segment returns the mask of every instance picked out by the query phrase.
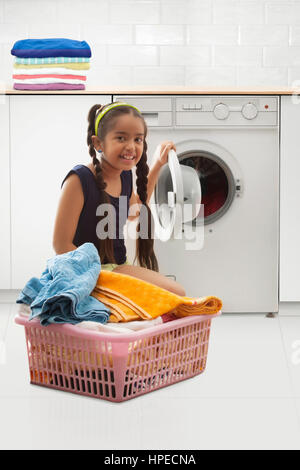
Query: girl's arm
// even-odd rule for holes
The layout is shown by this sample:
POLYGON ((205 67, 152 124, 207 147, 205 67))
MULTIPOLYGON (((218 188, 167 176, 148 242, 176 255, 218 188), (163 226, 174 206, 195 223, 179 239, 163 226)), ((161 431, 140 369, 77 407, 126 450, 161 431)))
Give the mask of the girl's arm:
POLYGON ((164 141, 158 145, 155 152, 153 157, 154 163, 150 171, 148 177, 147 196, 147 202, 148 204, 152 194, 158 179, 159 172, 162 166, 168 162, 168 154, 171 149, 176 150, 175 144, 171 141, 164 141))
POLYGON ((58 207, 55 221, 52 246, 56 253, 57 254, 61 254, 66 252, 75 250, 77 248, 73 243, 79 218, 84 202, 84 197, 79 177, 75 174, 71 174, 64 183, 61 196, 58 207))
MULTIPOLYGON (((147 193, 147 203, 148 205, 158 179, 159 172, 161 168, 168 160, 168 154, 171 149, 174 149, 176 152, 176 145, 171 141, 163 141, 157 148, 154 155, 154 163, 152 167, 149 172, 148 178, 147 193)), ((129 205, 132 206, 136 204, 142 204, 137 194, 133 192, 130 200, 129 205)), ((128 220, 134 220, 139 214, 135 207, 131 209, 132 213, 128 220)))

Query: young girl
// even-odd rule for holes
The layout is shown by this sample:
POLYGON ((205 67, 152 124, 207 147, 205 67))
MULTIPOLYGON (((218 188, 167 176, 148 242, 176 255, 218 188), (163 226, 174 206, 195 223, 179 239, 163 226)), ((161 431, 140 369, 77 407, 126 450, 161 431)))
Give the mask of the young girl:
POLYGON ((98 250, 101 262, 101 270, 106 269, 136 277, 180 295, 186 295, 181 285, 159 273, 157 261, 153 249, 153 221, 148 203, 156 184, 160 168, 167 162, 169 149, 176 149, 172 141, 162 141, 159 158, 154 163, 150 172, 147 163, 147 125, 141 113, 134 106, 119 102, 103 105, 93 105, 88 114, 88 129, 87 142, 92 162, 86 165, 77 165, 67 174, 62 183, 62 192, 56 216, 53 238, 53 247, 57 255, 71 251, 86 242, 92 242, 98 250), (120 235, 127 220, 139 218, 137 232, 144 222, 148 228, 148 236, 137 237, 136 254, 140 266, 131 266, 127 260, 124 239, 120 235), (99 235, 100 222, 104 220, 104 215, 97 211, 102 204, 110 204, 115 210, 116 218, 107 220, 111 223, 116 223, 114 236, 105 238, 99 235), (136 166, 136 180, 137 194, 133 192, 132 170, 136 166), (127 207, 121 206, 119 196, 126 196, 127 207), (131 214, 132 209, 136 210, 131 214))

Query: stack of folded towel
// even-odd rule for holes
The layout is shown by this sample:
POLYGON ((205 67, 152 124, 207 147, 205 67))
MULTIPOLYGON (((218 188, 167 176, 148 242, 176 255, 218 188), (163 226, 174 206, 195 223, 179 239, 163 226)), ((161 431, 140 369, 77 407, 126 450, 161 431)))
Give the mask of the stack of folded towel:
POLYGON ((87 71, 90 67, 91 48, 86 41, 80 41, 62 38, 51 38, 49 39, 30 39, 20 40, 15 43, 11 51, 12 55, 16 56, 14 64, 13 81, 14 79, 13 88, 17 90, 59 90, 66 89, 85 90, 85 84, 87 71))

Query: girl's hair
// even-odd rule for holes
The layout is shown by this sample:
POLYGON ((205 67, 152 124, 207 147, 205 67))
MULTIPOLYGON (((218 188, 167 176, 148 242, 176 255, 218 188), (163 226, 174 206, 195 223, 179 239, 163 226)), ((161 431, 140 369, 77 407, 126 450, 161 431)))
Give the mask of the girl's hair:
MULTIPOLYGON (((146 211, 141 209, 137 229, 140 234, 140 225, 145 226, 142 217, 146 212, 148 220, 146 221, 148 229, 148 238, 141 238, 138 236, 136 243, 136 255, 140 266, 145 267, 154 271, 158 271, 158 264, 153 247, 154 243, 153 236, 153 218, 149 207, 146 202, 147 198, 147 188, 149 168, 147 164, 147 144, 145 139, 142 156, 136 166, 136 181, 137 193, 142 203, 146 207, 146 211)), ((95 135, 95 120, 97 115, 107 107, 110 103, 106 105, 95 104, 89 111, 88 116, 88 122, 87 143, 89 147, 89 153, 92 158, 96 174, 96 181, 99 191, 99 204, 106 203, 110 203, 109 195, 105 192, 106 184, 103 178, 101 163, 96 156, 96 151, 93 145, 92 136, 95 135)), ((142 120, 144 127, 144 137, 146 140, 147 132, 147 125, 142 115, 137 110, 125 105, 110 109, 101 119, 98 129, 98 138, 103 142, 108 132, 113 129, 119 116, 130 113, 142 120)), ((108 237, 99 241, 99 245, 98 249, 101 261, 107 263, 116 263, 114 255, 113 244, 113 240, 108 237)), ((103 219, 105 215, 97 217, 99 221, 103 219)))

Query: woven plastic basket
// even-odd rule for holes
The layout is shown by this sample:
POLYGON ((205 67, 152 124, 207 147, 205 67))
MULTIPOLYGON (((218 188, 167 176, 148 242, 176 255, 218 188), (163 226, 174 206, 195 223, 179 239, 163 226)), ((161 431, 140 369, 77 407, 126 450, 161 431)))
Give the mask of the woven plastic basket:
POLYGON ((201 373, 205 370, 207 358, 211 320, 222 312, 215 315, 191 316, 175 320, 130 334, 110 334, 81 328, 69 324, 41 326, 38 318, 30 321, 28 316, 20 313, 15 317, 15 323, 25 326, 25 331, 31 383, 52 388, 116 402, 121 402, 181 381, 201 373))

